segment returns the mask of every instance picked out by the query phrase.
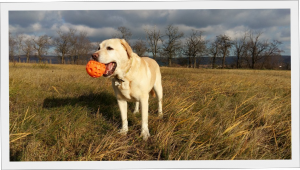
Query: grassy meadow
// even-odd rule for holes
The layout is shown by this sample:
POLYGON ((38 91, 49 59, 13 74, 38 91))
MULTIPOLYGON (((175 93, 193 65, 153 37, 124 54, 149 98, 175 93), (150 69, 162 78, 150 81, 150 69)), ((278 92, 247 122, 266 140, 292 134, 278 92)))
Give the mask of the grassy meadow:
POLYGON ((121 125, 121 118, 110 80, 102 77, 98 78, 92 78, 86 73, 84 65, 62 65, 17 63, 9 65, 9 118, 10 161, 83 161, 136 160, 253 160, 280 159, 291 159, 291 71, 259 70, 227 70, 207 69, 161 68, 164 95, 163 102, 163 119, 157 118, 157 105, 156 98, 150 97, 149 103, 149 128, 151 136, 145 143, 140 136, 141 120, 141 114, 133 115, 134 103, 129 103, 128 116, 129 130, 126 137, 117 133, 121 125))

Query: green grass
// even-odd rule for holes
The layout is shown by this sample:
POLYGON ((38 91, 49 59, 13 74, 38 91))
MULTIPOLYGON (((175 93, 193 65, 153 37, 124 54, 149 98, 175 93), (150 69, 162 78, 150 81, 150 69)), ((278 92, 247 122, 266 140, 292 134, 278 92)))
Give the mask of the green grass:
POLYGON ((291 71, 253 70, 220 70, 176 68, 161 68, 164 95, 163 104, 164 119, 158 119, 156 98, 150 98, 149 115, 149 128, 151 136, 145 143, 140 136, 141 120, 141 114, 133 115, 134 103, 129 103, 128 119, 129 123, 129 131, 126 136, 118 135, 118 130, 121 126, 121 118, 110 80, 105 78, 92 78, 85 72, 85 66, 69 65, 53 65, 25 64, 17 63, 16 65, 10 64, 9 77, 10 161, 80 161, 117 160, 226 160, 234 159, 241 160, 291 159, 291 71))

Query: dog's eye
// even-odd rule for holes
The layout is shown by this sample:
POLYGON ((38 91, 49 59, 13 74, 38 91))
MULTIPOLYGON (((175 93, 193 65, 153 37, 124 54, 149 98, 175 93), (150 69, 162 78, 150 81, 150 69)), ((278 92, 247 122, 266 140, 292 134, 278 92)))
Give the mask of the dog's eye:
POLYGON ((98 47, 98 50, 100 50, 100 47, 98 47))
POLYGON ((109 45, 107 48, 107 50, 113 50, 113 47, 112 49, 109 45))

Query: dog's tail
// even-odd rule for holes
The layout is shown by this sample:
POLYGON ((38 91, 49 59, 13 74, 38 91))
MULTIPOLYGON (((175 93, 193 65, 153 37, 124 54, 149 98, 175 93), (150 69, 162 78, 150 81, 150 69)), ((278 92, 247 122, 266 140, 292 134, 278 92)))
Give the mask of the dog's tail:
POLYGON ((152 90, 150 92, 151 96, 155 97, 156 95, 154 89, 152 87, 152 90))

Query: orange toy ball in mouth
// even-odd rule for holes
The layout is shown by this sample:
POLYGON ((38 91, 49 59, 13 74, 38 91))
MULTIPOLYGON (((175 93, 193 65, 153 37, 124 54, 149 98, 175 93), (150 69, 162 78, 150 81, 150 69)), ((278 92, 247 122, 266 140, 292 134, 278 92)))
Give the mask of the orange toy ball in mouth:
POLYGON ((86 70, 89 75, 94 78, 97 78, 102 76, 106 69, 106 68, 105 64, 95 61, 91 60, 87 63, 86 68, 86 70))

